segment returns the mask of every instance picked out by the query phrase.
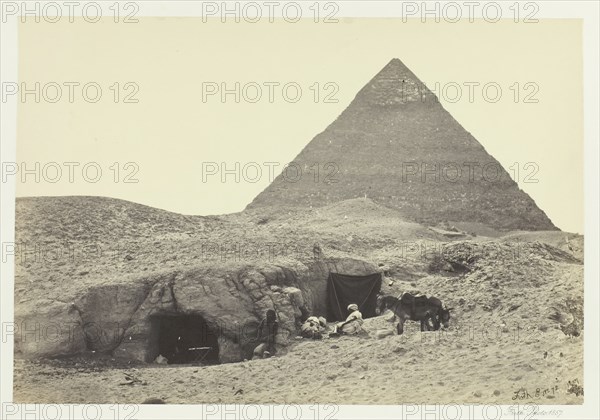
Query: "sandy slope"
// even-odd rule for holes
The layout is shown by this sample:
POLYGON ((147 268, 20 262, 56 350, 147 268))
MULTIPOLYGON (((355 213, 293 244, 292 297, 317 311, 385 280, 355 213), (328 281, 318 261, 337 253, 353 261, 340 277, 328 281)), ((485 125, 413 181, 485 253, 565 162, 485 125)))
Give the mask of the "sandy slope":
POLYGON ((171 403, 225 402, 298 403, 351 403, 394 404, 404 402, 513 403, 514 393, 522 388, 530 394, 519 402, 580 404, 583 397, 568 392, 568 380, 583 383, 583 262, 578 256, 583 253, 583 238, 568 236, 572 250, 567 246, 562 232, 516 233, 496 239, 466 236, 455 241, 430 228, 405 221, 398 213, 367 200, 351 200, 323 208, 263 216, 255 211, 210 218, 179 215, 118 200, 84 197, 19 200, 17 204, 17 241, 55 246, 65 240, 103 246, 103 250, 120 247, 120 253, 80 253, 76 258, 16 259, 16 314, 34 310, 42 302, 69 298, 85 292, 90 285, 107 284, 136 276, 191 267, 204 257, 199 250, 208 242, 223 244, 235 241, 255 246, 269 242, 285 244, 291 242, 308 251, 318 242, 326 255, 352 255, 378 263, 386 273, 384 292, 395 295, 409 289, 440 297, 454 309, 451 331, 440 338, 433 333, 416 333, 379 339, 372 336, 376 330, 390 327, 383 317, 367 320, 366 327, 372 337, 328 339, 317 342, 301 340, 273 359, 208 367, 136 366, 137 371, 111 363, 85 360, 53 361, 15 361, 15 402, 139 402, 151 397, 160 397, 171 403), (128 371, 141 380, 134 385, 119 385, 128 371), (536 388, 554 390, 536 396, 536 388))
MULTIPOLYGON (((444 334, 412 332, 379 339, 372 337, 346 337, 317 341, 301 340, 285 355, 271 359, 208 367, 143 367, 94 371, 88 368, 63 368, 45 364, 18 361, 15 366, 19 380, 15 387, 15 400, 21 402, 112 403, 139 403, 150 397, 159 397, 170 403, 322 403, 389 404, 412 403, 494 403, 507 404, 531 402, 538 404, 581 404, 584 398, 569 392, 568 380, 583 381, 582 356, 583 337, 570 338, 557 329, 546 332, 509 330, 505 332, 492 328, 474 328, 461 331, 452 330, 444 334), (132 374, 145 384, 123 385, 126 373, 132 374), (519 393, 525 398, 513 399, 519 390, 526 390, 519 393)), ((388 327, 383 316, 367 322, 367 328, 388 327)))

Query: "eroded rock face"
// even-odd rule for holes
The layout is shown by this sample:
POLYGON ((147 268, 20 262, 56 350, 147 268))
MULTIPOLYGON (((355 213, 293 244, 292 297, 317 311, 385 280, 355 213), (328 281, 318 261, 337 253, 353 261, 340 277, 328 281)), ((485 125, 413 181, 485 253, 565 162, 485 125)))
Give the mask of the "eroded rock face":
POLYGON ((14 335, 15 339, 15 356, 28 357, 34 358, 78 353, 86 350, 86 345, 80 317, 78 312, 71 304, 63 302, 46 300, 25 306, 20 306, 19 311, 15 313, 14 335))
POLYGON ((121 341, 124 332, 129 326, 130 321, 146 298, 152 285, 146 281, 140 282, 101 286, 93 288, 80 300, 74 303, 80 315, 84 338, 88 349, 96 351, 109 351, 115 348, 121 341))
POLYGON ((23 317, 30 323, 51 317, 71 326, 69 337, 63 333, 55 342, 24 340, 18 337, 15 341, 18 353, 25 357, 68 355, 88 350, 113 352, 116 357, 147 362, 152 362, 159 354, 157 319, 165 316, 198 315, 205 321, 210 333, 217 337, 220 363, 228 363, 250 358, 256 345, 257 327, 268 308, 276 311, 280 327, 276 341, 281 352, 296 334, 302 317, 307 314, 322 315, 326 314, 326 281, 330 271, 358 275, 376 272, 378 268, 372 263, 349 257, 305 262, 287 260, 285 264, 267 263, 237 263, 225 265, 206 265, 183 271, 166 272, 128 280, 123 283, 92 287, 79 299, 70 304, 54 304, 41 307, 23 317))

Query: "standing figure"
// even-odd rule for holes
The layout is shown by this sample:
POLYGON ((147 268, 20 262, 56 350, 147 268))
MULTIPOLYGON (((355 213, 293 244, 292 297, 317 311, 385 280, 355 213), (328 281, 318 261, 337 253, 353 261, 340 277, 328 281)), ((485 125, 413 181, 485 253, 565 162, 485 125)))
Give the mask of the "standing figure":
POLYGON ((253 350, 253 359, 260 358, 268 358, 276 352, 275 341, 278 330, 278 323, 276 313, 274 310, 270 309, 266 311, 265 318, 260 322, 258 329, 257 340, 261 343, 253 350))

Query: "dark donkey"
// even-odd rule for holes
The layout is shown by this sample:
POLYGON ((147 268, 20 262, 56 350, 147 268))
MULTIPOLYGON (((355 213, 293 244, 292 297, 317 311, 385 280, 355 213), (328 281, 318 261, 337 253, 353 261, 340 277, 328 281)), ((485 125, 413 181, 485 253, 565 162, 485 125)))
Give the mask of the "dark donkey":
POLYGON ((394 314, 394 320, 396 317, 400 320, 397 326, 398 335, 402 334, 404 329, 404 324, 406 320, 421 321, 421 331, 439 330, 441 326, 448 328, 451 308, 446 308, 439 299, 434 297, 420 296, 415 296, 406 292, 399 299, 392 296, 379 295, 377 299, 377 304, 376 313, 381 314, 387 309, 391 310, 394 314))

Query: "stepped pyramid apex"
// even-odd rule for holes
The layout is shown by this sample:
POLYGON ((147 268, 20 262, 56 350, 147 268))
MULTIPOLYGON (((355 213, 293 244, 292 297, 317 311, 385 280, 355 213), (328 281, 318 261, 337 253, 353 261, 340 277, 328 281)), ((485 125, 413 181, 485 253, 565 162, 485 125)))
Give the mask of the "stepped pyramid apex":
POLYGON ((414 74, 401 60, 397 58, 393 58, 371 79, 371 83, 375 81, 383 79, 388 80, 393 80, 402 81, 408 79, 412 79, 418 81, 418 78, 414 74))
POLYGON ((381 71, 388 70, 401 70, 405 69, 408 70, 408 67, 398 58, 392 58, 382 69, 381 71))
POLYGON ((431 102, 437 102, 437 98, 399 58, 393 58, 361 89, 357 95, 359 102, 374 105, 385 106, 420 102, 424 103, 431 102))

